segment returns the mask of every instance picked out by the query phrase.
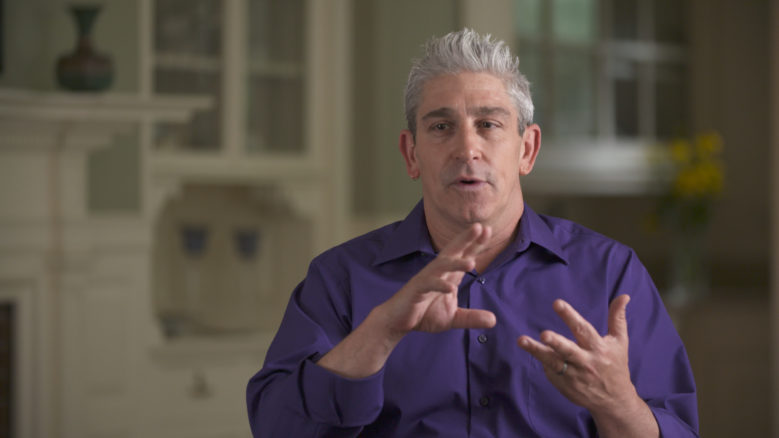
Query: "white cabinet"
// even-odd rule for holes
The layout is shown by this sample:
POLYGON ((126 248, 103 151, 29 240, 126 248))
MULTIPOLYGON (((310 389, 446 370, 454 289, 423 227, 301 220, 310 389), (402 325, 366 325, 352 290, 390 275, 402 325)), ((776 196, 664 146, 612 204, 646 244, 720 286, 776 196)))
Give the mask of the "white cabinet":
POLYGON ((248 436, 248 422, 243 401, 246 382, 259 367, 294 286, 302 279, 312 256, 343 239, 347 214, 348 150, 350 1, 344 0, 325 2, 309 0, 141 0, 142 31, 148 36, 142 48, 144 93, 151 95, 208 96, 215 106, 200 112, 188 124, 152 123, 145 134, 145 210, 150 232, 149 304, 157 330, 141 347, 143 384, 138 387, 138 436, 174 436, 231 437, 248 436))
POLYGON ((154 227, 153 289, 155 310, 168 335, 176 336, 208 331, 212 334, 240 329, 272 330, 277 326, 288 293, 303 276, 310 257, 343 238, 339 229, 347 213, 343 185, 349 180, 343 151, 347 148, 345 116, 347 109, 348 2, 245 0, 145 0, 142 29, 150 35, 144 48, 146 92, 153 95, 210 96, 215 106, 197 113, 188 124, 155 123, 149 132, 148 177, 151 202, 148 209, 154 227), (240 256, 246 245, 259 245, 260 253, 240 256), (252 308, 259 320, 251 321, 252 308))
POLYGON ((332 35, 317 35, 316 20, 321 20, 327 12, 321 2, 302 0, 274 1, 267 0, 151 0, 151 62, 150 81, 153 93, 182 95, 205 94, 213 96, 216 106, 196 115, 193 121, 183 126, 160 124, 155 129, 154 149, 161 152, 208 153, 212 157, 237 160, 250 159, 270 163, 277 158, 293 159, 300 166, 311 165, 318 152, 309 140, 312 119, 319 116, 311 113, 315 90, 312 80, 318 69, 314 55, 332 35))
POLYGON ((15 378, 16 431, 28 437, 244 437, 249 435, 244 399, 245 382, 257 371, 295 283, 302 279, 311 256, 344 238, 346 200, 349 99, 350 1, 137 0, 137 20, 139 91, 128 94, 89 94, 0 90, 0 304, 15 305, 19 345, 15 378), (96 149, 106 152, 117 133, 137 132, 137 154, 138 206, 130 211, 92 211, 89 206, 88 158, 96 149), (199 285, 193 299, 187 299, 191 284, 199 285))

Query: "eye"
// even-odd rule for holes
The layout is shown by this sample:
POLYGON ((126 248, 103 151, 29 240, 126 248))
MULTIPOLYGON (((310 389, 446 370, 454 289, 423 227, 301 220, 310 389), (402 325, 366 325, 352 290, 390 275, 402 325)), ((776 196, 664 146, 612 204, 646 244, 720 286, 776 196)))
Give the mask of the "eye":
POLYGON ((448 125, 445 123, 435 123, 432 127, 433 130, 442 131, 448 128, 448 125))
POLYGON ((490 121, 480 121, 478 124, 479 127, 489 129, 494 128, 499 126, 495 123, 490 121))

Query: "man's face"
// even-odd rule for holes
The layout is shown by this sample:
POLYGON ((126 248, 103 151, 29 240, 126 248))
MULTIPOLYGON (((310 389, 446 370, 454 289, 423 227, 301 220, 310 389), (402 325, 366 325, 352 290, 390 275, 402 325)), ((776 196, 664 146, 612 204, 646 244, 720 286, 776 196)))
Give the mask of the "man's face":
POLYGON ((406 162, 409 176, 421 178, 426 211, 452 224, 461 225, 476 222, 493 222, 502 215, 522 214, 522 199, 519 176, 529 173, 533 165, 540 140, 540 133, 537 126, 533 125, 520 134, 517 111, 507 93, 502 80, 490 74, 465 72, 454 75, 446 75, 433 78, 425 84, 417 114, 416 140, 409 131, 402 132, 400 148, 406 162))

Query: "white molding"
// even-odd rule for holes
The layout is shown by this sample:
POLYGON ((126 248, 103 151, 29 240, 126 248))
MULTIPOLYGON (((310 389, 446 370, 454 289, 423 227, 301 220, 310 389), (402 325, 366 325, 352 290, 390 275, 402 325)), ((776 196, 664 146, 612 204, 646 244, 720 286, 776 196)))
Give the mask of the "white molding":
POLYGON ((262 158, 230 157, 212 154, 199 154, 168 152, 152 152, 150 162, 151 172, 154 177, 171 178, 193 182, 211 182, 262 183, 267 182, 277 184, 287 181, 316 181, 326 174, 324 163, 314 163, 307 160, 302 160, 298 157, 286 155, 263 155, 262 158))
POLYGON ((115 136, 131 132, 131 127, 128 123, 116 122, 94 123, 83 121, 61 121, 53 120, 44 122, 27 118, 23 119, 0 119, 0 130, 3 134, 0 138, 0 149, 24 151, 34 151, 38 149, 57 148, 72 151, 77 150, 86 151, 109 145, 115 136))
POLYGON ((212 103, 212 98, 205 96, 172 96, 156 95, 152 97, 145 97, 135 93, 108 93, 102 94, 90 93, 45 92, 29 90, 0 88, 0 118, 4 119, 78 121, 85 122, 100 122, 113 121, 138 122, 149 117, 174 122, 186 122, 193 111, 208 109, 212 103))

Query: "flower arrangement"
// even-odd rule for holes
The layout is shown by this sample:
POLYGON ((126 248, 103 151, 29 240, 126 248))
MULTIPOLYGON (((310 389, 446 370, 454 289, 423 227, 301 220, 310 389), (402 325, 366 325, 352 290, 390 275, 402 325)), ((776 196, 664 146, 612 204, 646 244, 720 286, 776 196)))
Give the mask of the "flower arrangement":
POLYGON ((659 148, 661 162, 671 171, 668 184, 660 198, 652 219, 653 228, 664 228, 671 232, 672 237, 669 261, 670 275, 667 293, 670 305, 681 308, 696 300, 703 298, 709 291, 705 247, 705 230, 711 218, 714 203, 723 190, 724 182, 724 165, 720 157, 723 150, 723 140, 715 131, 697 135, 692 139, 680 138, 673 140, 659 148))
POLYGON ((702 231, 709 222, 714 202, 722 192, 724 184, 724 166, 720 157, 723 150, 723 139, 714 131, 697 135, 694 139, 678 138, 671 141, 660 148, 663 161, 669 165, 671 170, 670 183, 661 197, 657 207, 655 220, 657 224, 674 232, 691 233, 702 231))

